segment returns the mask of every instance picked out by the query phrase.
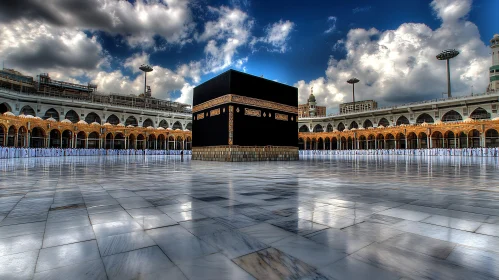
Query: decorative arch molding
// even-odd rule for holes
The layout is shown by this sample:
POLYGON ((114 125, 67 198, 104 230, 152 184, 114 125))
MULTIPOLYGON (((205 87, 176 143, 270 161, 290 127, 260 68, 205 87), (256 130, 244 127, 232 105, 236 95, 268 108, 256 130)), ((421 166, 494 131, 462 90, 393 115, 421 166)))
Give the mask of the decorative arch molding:
POLYGON ((458 112, 455 110, 450 110, 442 114, 441 121, 444 122, 452 122, 461 121, 463 120, 463 116, 458 112))
POLYGON ((310 132, 310 131, 307 125, 303 125, 299 128, 299 132, 310 132))
POLYGON ((100 124, 102 123, 100 116, 94 112, 89 112, 85 117, 85 122, 87 122, 89 124, 96 122, 100 124))
POLYGON ((313 132, 323 132, 324 130, 322 125, 320 124, 316 124, 313 129, 313 132))

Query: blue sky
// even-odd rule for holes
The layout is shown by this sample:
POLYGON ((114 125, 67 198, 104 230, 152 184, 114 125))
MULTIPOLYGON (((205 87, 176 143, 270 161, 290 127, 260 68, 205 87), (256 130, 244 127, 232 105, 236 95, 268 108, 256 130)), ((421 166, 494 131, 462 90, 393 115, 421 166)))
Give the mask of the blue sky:
POLYGON ((445 48, 455 48, 466 51, 452 62, 456 70, 451 72, 456 96, 467 94, 472 85, 479 92, 487 88, 488 41, 495 33, 499 33, 499 25, 492 23, 493 11, 499 11, 499 0, 489 0, 329 1, 282 1, 226 0, 222 1, 158 0, 117 1, 105 0, 48 0, 41 5, 37 0, 8 0, 0 3, 0 36, 7 39, 0 43, 0 56, 7 65, 32 75, 47 71, 55 78, 78 82, 96 82, 102 92, 119 92, 125 94, 139 94, 144 83, 137 66, 145 62, 155 67, 150 80, 154 96, 189 103, 192 98, 192 88, 200 83, 231 68, 299 87, 300 103, 305 100, 313 86, 319 102, 327 106, 329 112, 335 112, 338 103, 349 101, 350 89, 343 80, 356 75, 361 81, 358 86, 359 99, 376 99, 382 106, 439 97, 445 84, 440 77, 445 76, 445 66, 434 59, 434 55, 445 48))

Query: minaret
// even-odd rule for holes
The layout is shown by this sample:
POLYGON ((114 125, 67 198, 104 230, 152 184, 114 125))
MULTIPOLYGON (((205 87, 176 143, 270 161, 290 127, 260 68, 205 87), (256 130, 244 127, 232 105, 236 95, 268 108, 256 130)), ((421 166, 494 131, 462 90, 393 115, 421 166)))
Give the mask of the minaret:
POLYGON ((311 117, 316 116, 316 100, 314 95, 313 94, 313 87, 311 87, 311 93, 308 100, 309 110, 309 114, 311 117))
POLYGON ((490 82, 488 91, 499 91, 499 34, 495 34, 491 40, 490 41, 491 45, 490 45, 492 52, 492 65, 489 69, 490 82))

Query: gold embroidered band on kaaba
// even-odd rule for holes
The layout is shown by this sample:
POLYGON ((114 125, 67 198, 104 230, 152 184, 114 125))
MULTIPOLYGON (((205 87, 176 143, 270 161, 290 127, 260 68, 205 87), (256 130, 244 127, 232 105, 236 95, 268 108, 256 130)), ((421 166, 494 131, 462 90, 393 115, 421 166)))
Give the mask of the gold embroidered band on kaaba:
POLYGON ((225 95, 208 101, 197 105, 193 107, 192 112, 194 113, 210 108, 224 104, 231 103, 244 105, 257 107, 261 108, 274 110, 294 114, 298 114, 298 108, 291 106, 269 101, 248 97, 231 94, 225 95))

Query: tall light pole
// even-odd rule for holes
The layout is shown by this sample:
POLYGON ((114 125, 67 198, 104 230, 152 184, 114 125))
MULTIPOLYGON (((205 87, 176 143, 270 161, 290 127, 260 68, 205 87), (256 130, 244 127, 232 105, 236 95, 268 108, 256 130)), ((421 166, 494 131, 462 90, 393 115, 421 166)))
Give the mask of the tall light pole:
POLYGON ((144 98, 146 95, 146 88, 147 84, 146 80, 147 76, 147 73, 153 71, 153 68, 149 65, 144 64, 140 66, 139 69, 143 71, 145 74, 144 93, 144 98))
POLYGON ((355 92, 354 87, 355 83, 358 83, 359 81, 359 79, 358 79, 354 77, 355 78, 352 78, 348 80, 347 79, 347 83, 352 84, 352 88, 353 92, 352 90, 353 104, 353 111, 355 111, 355 92))
POLYGON ((459 55, 459 51, 458 51, 454 49, 449 49, 443 51, 435 57, 439 60, 446 60, 447 70, 447 80, 448 94, 448 98, 452 97, 451 92, 450 73, 450 65, 449 60, 459 55))

